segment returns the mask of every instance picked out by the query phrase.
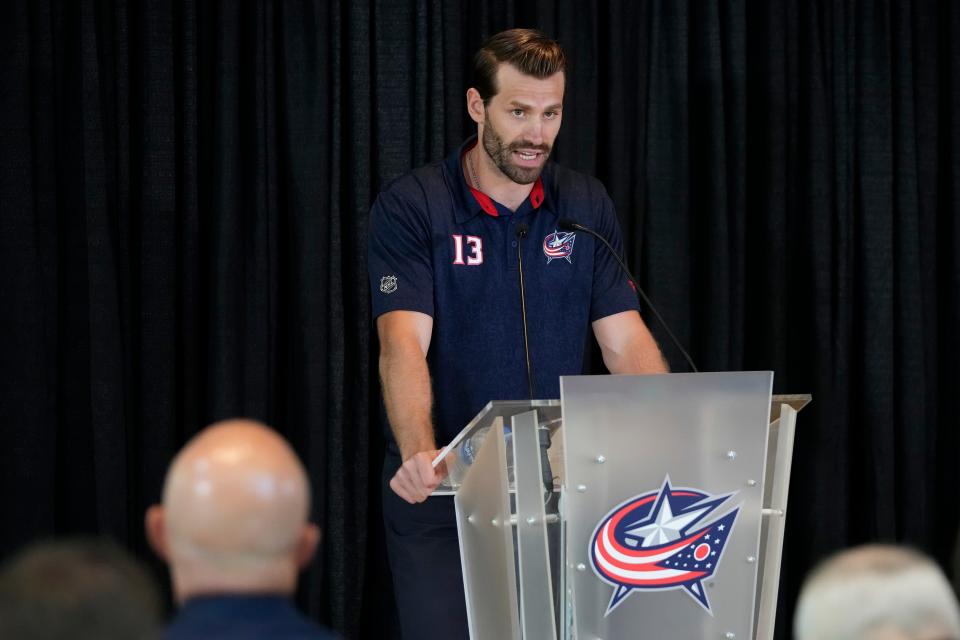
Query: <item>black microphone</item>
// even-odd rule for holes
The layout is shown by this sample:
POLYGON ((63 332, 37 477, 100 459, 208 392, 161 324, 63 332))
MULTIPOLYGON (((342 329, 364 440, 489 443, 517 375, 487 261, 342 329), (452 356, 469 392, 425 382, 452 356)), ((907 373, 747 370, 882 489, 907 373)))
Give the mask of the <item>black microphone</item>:
MULTIPOLYGON (((534 391, 528 332, 522 259, 522 241, 529 232, 529 225, 525 223, 519 223, 516 230, 517 244, 518 274, 523 331, 529 399, 534 400, 534 391)), ((551 445, 551 438, 549 428, 538 427, 538 439, 541 450, 540 454, 541 462, 542 480, 546 494, 545 499, 553 492, 553 477, 548 455, 548 450, 551 445)))
POLYGON ((532 371, 529 344, 525 297, 525 292, 522 261, 522 241, 529 231, 529 225, 525 223, 519 223, 516 230, 517 244, 518 274, 521 306, 522 322, 528 386, 528 399, 534 400, 534 393, 532 371))
POLYGON ((605 237, 569 218, 560 218, 558 224, 564 231, 580 231, 592 236, 601 241, 615 258, 621 268, 626 274, 642 302, 651 310, 674 344, 684 357, 693 372, 699 372, 691 358, 675 336, 665 321, 656 309, 640 286, 638 281, 632 274, 624 261, 613 248, 605 237))

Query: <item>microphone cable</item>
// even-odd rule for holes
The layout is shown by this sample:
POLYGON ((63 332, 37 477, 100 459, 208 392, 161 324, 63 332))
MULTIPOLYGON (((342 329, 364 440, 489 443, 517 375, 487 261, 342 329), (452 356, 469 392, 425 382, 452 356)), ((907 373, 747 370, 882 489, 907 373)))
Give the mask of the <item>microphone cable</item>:
MULTIPOLYGON (((526 363, 528 390, 529 399, 534 400, 534 392, 527 320, 522 257, 522 250, 523 240, 529 232, 529 225, 521 222, 516 228, 518 269, 518 278, 520 293, 524 343, 524 348, 526 363)), ((542 427, 538 425, 538 440, 540 448, 541 468, 541 478, 545 492, 544 497, 545 505, 553 491, 553 476, 548 454, 548 450, 552 443, 549 427, 542 427)))
POLYGON ((517 243, 518 277, 520 293, 522 320, 524 344, 524 349, 526 365, 528 388, 528 399, 534 400, 534 392, 529 344, 524 280, 522 258, 522 250, 523 240, 529 232, 529 225, 525 223, 521 223, 517 226, 516 233, 517 243))

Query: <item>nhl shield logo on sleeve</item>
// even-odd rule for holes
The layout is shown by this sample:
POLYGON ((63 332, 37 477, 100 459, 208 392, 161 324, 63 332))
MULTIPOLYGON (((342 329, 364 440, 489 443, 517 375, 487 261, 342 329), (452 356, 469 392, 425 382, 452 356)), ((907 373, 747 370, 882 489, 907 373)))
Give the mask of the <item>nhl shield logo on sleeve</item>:
POLYGON ((704 610, 712 615, 702 581, 714 576, 727 541, 734 527, 740 507, 735 507, 719 517, 711 517, 712 513, 727 502, 733 494, 715 496, 696 489, 671 487, 668 475, 660 489, 633 497, 611 510, 598 524, 591 539, 589 554, 594 571, 599 578, 612 586, 614 590, 605 615, 609 614, 635 591, 685 590, 704 610))
POLYGON ((383 276, 380 281, 380 291, 385 294, 390 294, 397 290, 397 277, 394 275, 389 275, 387 276, 383 276))

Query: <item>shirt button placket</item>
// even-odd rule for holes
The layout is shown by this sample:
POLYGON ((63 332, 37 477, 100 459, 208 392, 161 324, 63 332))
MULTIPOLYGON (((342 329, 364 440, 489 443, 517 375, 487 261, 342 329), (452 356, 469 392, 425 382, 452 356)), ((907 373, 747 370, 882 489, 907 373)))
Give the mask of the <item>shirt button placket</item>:
POLYGON ((516 267, 517 261, 517 257, 516 253, 517 249, 517 241, 515 233, 516 220, 511 217, 509 225, 506 225, 505 231, 507 235, 507 241, 504 243, 507 251, 507 259, 506 264, 512 268, 516 267))

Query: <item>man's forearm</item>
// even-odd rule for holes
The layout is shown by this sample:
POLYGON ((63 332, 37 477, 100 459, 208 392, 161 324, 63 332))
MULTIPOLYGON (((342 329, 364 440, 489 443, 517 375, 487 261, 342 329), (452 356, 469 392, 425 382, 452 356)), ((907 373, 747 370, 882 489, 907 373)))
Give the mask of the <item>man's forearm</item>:
POLYGON ((421 352, 382 352, 379 366, 385 406, 393 434, 404 460, 420 451, 431 451, 437 448, 431 418, 432 396, 428 366, 421 352))
POLYGON ((610 372, 617 374, 640 374, 663 373, 669 372, 669 367, 658 346, 650 334, 645 331, 646 335, 639 335, 625 345, 627 347, 621 352, 604 352, 604 362, 610 372))

